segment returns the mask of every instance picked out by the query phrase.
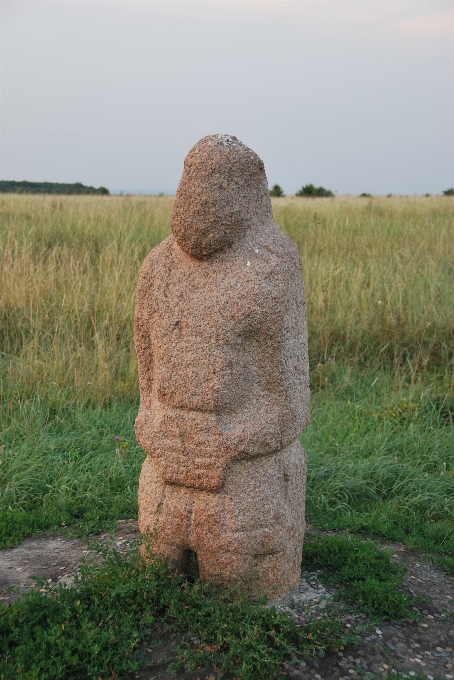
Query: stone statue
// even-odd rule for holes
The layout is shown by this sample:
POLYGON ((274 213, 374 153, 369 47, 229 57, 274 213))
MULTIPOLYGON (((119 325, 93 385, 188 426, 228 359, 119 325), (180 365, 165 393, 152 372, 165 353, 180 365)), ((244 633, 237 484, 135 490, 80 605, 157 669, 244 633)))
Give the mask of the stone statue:
POLYGON ((201 579, 223 586, 238 586, 253 598, 266 593, 272 600, 298 585, 304 529, 306 457, 298 438, 309 421, 309 388, 306 313, 300 258, 296 245, 274 224, 264 165, 256 154, 232 135, 211 135, 200 140, 187 155, 172 214, 172 234, 150 252, 140 271, 135 318, 135 337, 140 383, 140 410, 134 426, 138 442, 147 453, 139 483, 139 530, 155 533, 151 549, 184 570, 189 554, 196 552, 201 579))

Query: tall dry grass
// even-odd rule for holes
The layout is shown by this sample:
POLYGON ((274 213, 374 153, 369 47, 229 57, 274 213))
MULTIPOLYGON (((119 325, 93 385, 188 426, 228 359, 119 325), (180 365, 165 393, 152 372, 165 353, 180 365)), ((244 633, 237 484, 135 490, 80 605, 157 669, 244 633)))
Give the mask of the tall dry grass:
MULTIPOLYGON (((1 272, 0 303, 0 357, 3 385, 51 394, 62 390, 80 398, 104 401, 136 391, 136 368, 132 332, 135 289, 139 267, 147 252, 170 232, 171 197, 64 197, 3 195, 0 199, 0 250, 1 272)), ((325 199, 274 199, 273 208, 277 224, 296 241, 302 255, 308 308, 311 364, 315 365, 331 356, 354 363, 408 364, 415 373, 429 367, 441 367, 452 376, 454 337, 454 200, 450 198, 360 198, 325 199)))
POLYGON ((416 372, 429 365, 452 369, 454 342, 454 200, 443 197, 405 197, 364 199, 351 197, 331 199, 292 199, 274 201, 275 222, 296 241, 302 254, 308 307, 312 359, 317 360, 335 353, 342 359, 399 365, 407 361, 416 372))

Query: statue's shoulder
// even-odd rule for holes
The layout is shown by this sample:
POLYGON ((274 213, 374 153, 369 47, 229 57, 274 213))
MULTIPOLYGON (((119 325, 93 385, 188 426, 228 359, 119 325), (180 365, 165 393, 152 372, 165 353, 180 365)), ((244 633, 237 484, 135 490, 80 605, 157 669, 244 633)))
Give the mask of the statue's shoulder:
POLYGON ((299 252, 296 243, 275 224, 273 222, 273 228, 274 242, 276 243, 276 247, 280 250, 280 254, 285 257, 295 257, 299 258, 299 252))
POLYGON ((298 248, 294 241, 281 230, 275 223, 268 225, 261 236, 261 241, 260 246, 267 255, 268 263, 272 268, 293 267, 301 268, 301 260, 298 248))
POLYGON ((168 265, 169 261, 173 256, 174 244, 174 239, 172 233, 170 235, 150 251, 143 262, 140 270, 139 279, 150 278, 164 265, 168 265))

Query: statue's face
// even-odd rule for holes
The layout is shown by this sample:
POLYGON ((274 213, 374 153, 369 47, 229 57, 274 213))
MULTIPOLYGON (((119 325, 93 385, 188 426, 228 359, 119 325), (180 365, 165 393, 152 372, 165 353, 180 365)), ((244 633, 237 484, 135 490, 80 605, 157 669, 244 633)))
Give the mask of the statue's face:
POLYGON ((254 218, 263 219, 262 211, 269 206, 269 196, 263 164, 255 154, 233 137, 215 136, 205 138, 195 145, 186 158, 182 177, 178 188, 172 216, 172 228, 174 237, 182 250, 193 257, 203 259, 229 247, 242 236, 247 229, 254 223, 254 218))
POLYGON ((219 251, 231 246, 234 241, 240 238, 245 229, 245 216, 241 203, 238 199, 238 187, 229 187, 227 181, 218 176, 206 179, 206 184, 201 186, 199 182, 191 182, 191 177, 185 176, 184 187, 180 185, 174 208, 172 224, 174 236, 181 248, 190 255, 200 258, 205 258, 219 251))

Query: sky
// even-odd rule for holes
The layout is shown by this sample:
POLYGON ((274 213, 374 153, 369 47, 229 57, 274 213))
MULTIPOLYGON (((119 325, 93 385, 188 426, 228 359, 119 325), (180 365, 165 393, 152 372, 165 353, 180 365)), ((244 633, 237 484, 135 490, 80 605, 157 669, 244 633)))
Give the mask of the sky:
POLYGON ((215 133, 233 134, 253 149, 263 159, 270 187, 277 182, 288 195, 310 182, 344 194, 437 194, 454 185, 454 0, 0 0, 0 179, 83 183, 108 188, 111 192, 175 193, 187 151, 203 136, 215 133))

